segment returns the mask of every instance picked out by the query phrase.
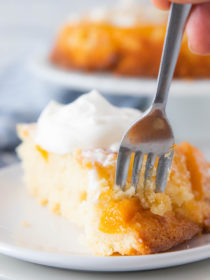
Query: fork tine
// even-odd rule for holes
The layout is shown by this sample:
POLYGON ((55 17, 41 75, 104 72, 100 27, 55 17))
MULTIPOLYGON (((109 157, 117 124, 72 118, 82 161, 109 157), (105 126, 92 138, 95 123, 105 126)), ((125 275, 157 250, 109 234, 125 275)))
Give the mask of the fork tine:
POLYGON ((122 147, 120 147, 117 159, 116 174, 115 181, 116 185, 120 186, 123 190, 126 184, 127 178, 130 162, 131 152, 128 148, 122 147))
POLYGON ((135 188, 136 190, 137 188, 137 186, 139 181, 139 177, 140 173, 139 175, 142 166, 143 158, 143 153, 139 151, 138 150, 135 154, 133 167, 132 172, 132 184, 135 188))
POLYGON ((165 189, 168 173, 168 171, 171 166, 172 161, 173 157, 173 151, 171 151, 168 157, 164 155, 160 156, 158 163, 157 171, 156 176, 156 191, 159 192, 163 192, 165 189))
POLYGON ((154 167, 154 165, 156 157, 154 154, 150 153, 147 156, 147 158, 145 170, 144 183, 144 187, 146 184, 147 180, 151 178, 153 169, 154 167))

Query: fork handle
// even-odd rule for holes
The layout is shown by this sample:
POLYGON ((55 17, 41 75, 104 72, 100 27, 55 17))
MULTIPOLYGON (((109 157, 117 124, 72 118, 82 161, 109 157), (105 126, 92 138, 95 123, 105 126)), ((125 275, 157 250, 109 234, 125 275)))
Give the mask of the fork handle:
POLYGON ((154 99, 153 104, 157 104, 157 103, 162 105, 163 109, 165 109, 166 104, 169 90, 170 86, 173 76, 178 57, 184 30, 185 24, 192 6, 191 4, 178 4, 172 3, 171 5, 168 22, 166 34, 164 44, 158 76, 157 87, 157 91, 154 99))

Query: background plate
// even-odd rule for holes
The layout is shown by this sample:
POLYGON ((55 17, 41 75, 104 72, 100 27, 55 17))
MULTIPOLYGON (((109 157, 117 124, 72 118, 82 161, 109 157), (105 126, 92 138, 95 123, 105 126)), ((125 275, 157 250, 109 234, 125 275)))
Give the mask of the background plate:
MULTIPOLYGON (((83 91, 88 91, 94 89, 96 89, 103 93, 110 94, 114 94, 127 95, 129 94, 137 96, 146 95, 153 95, 156 90, 156 80, 154 79, 131 78, 127 77, 120 77, 109 74, 103 73, 100 74, 71 71, 64 70, 55 66, 50 62, 46 56, 42 57, 40 56, 39 58, 35 59, 30 63, 30 67, 35 74, 41 78, 59 85, 72 89, 83 91)), ((174 80, 171 87, 170 92, 171 93, 176 96, 197 95, 201 96, 205 95, 210 94, 210 79, 208 80, 174 80)))
POLYGON ((20 165, 2 169, 0 173, 0 253, 27 261, 45 265, 63 268, 82 270, 99 271, 127 271, 146 270, 174 266, 204 259, 210 257, 210 235, 208 234, 196 238, 166 253, 143 256, 118 257, 105 257, 93 256, 79 241, 79 236, 82 235, 82 231, 65 220, 48 212, 46 208, 42 207, 32 198, 28 196, 21 181, 22 171, 20 165))

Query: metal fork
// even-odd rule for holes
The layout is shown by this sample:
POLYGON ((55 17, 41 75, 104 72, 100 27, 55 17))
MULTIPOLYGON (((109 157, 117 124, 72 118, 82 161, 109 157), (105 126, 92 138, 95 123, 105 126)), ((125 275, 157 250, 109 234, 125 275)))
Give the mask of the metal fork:
POLYGON ((123 137, 120 146, 117 161, 115 183, 124 189, 126 185, 128 172, 130 164, 131 153, 134 153, 134 159, 132 171, 132 185, 137 188, 144 158, 147 157, 144 175, 144 185, 152 176, 155 163, 157 160, 156 183, 156 191, 160 192, 164 191, 167 179, 168 172, 173 158, 173 154, 174 138, 172 129, 166 115, 165 110, 169 90, 177 60, 180 48, 185 25, 188 16, 191 9, 192 4, 184 4, 186 5, 172 3, 170 10, 166 34, 157 82, 157 91, 155 97, 151 106, 147 112, 129 128, 123 137))

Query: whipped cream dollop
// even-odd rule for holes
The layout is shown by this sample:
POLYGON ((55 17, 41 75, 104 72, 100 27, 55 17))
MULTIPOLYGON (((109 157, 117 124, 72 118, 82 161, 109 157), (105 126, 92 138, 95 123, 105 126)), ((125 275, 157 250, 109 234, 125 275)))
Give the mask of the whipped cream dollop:
POLYGON ((76 148, 87 149, 110 149, 113 151, 117 151, 123 135, 129 126, 133 122, 141 115, 141 112, 135 109, 127 108, 120 108, 112 105, 96 91, 94 90, 89 93, 83 95, 71 104, 64 105, 51 101, 43 111, 38 119, 35 140, 36 144, 40 145, 44 150, 59 154, 63 154, 71 152, 76 148))

